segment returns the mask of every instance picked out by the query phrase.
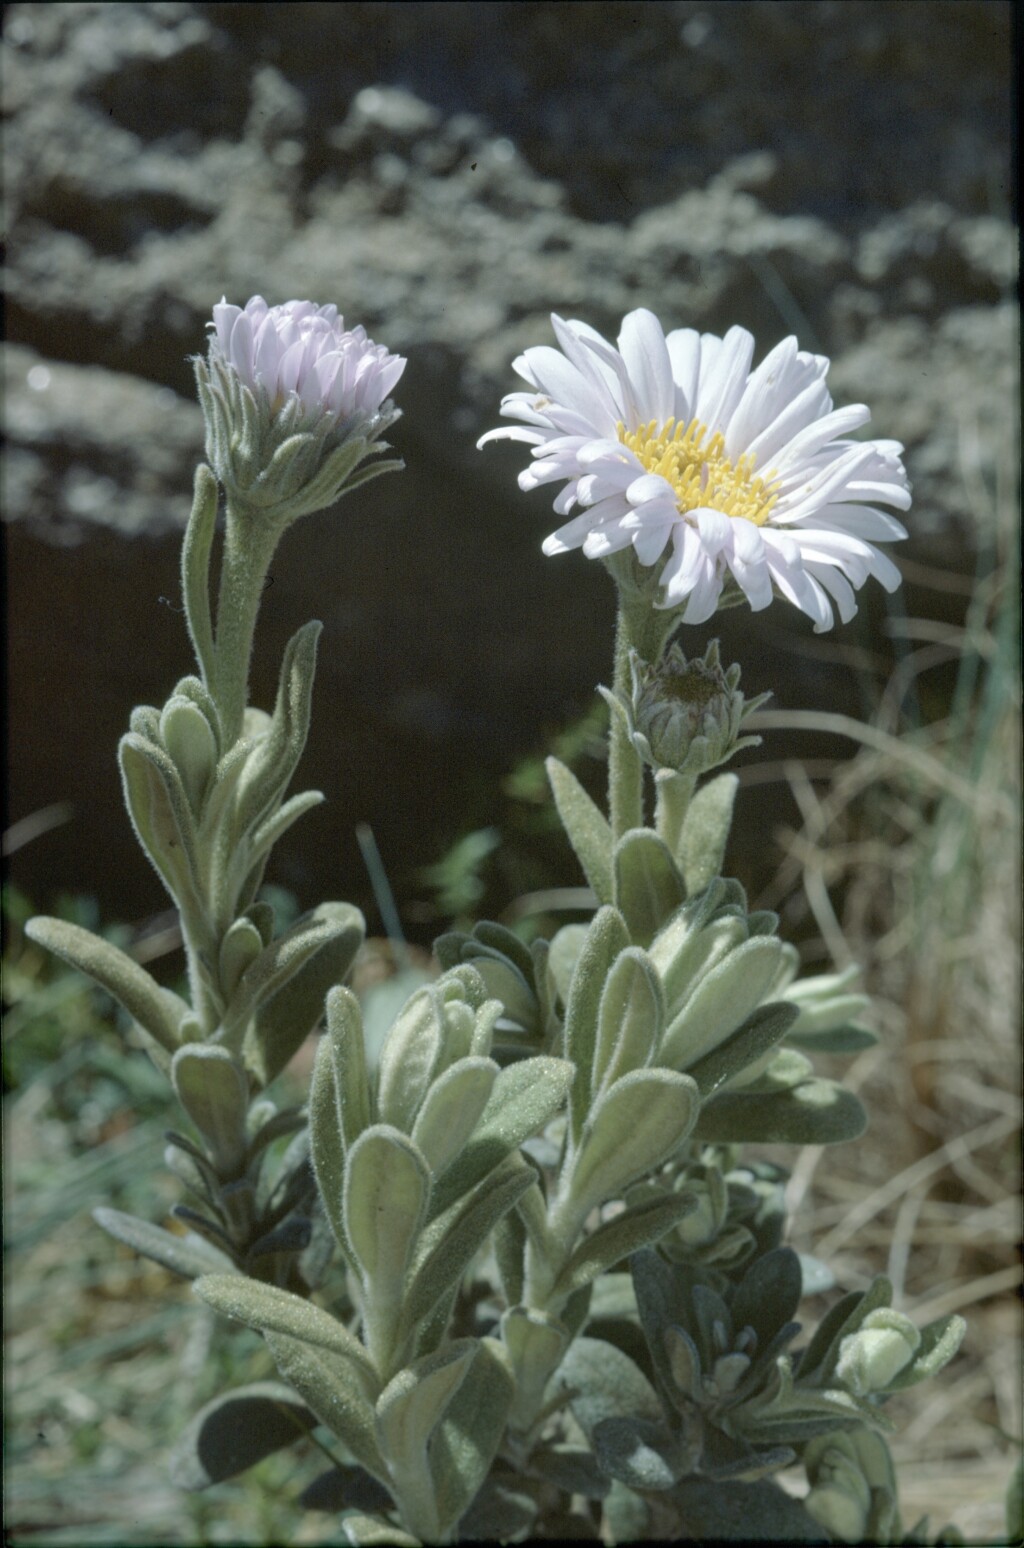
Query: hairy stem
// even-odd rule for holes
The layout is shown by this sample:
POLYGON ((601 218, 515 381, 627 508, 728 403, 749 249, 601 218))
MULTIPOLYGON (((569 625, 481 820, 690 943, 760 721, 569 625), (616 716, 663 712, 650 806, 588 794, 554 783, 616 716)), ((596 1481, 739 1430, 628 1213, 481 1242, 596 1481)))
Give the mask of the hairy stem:
POLYGON ((280 525, 268 523, 261 512, 236 508, 228 504, 217 612, 214 681, 211 687, 220 715, 225 748, 231 747, 240 736, 248 697, 248 677, 255 625, 270 563, 280 535, 280 525))

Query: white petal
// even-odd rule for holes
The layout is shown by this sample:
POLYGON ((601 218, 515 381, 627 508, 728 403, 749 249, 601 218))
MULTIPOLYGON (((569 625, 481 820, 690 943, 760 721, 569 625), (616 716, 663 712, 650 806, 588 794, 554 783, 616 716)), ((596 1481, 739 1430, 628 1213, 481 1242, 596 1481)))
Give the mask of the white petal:
POLYGON ((726 548, 731 548, 733 536, 732 531, 733 522, 731 518, 716 509, 699 508, 689 513, 691 518, 695 519, 702 545, 707 553, 713 557, 726 548))
POLYGON ((710 565, 703 570, 690 594, 690 598, 683 615, 683 622, 691 624, 702 623, 712 616, 717 607, 723 583, 721 578, 710 565))
POLYGON ((759 459, 771 457, 779 471, 801 460, 812 457, 829 443, 868 423, 871 414, 865 405, 851 405, 822 416, 802 427, 795 427, 792 435, 779 448, 759 453, 759 459))
POLYGON ((815 632, 822 632, 831 626, 833 614, 821 587, 803 570, 802 566, 788 563, 780 555, 769 548, 768 565, 774 584, 784 598, 797 607, 815 622, 815 632))
POLYGON ((212 312, 217 339, 222 353, 227 357, 229 353, 230 338, 233 325, 237 317, 241 315, 241 309, 226 302, 226 298, 222 298, 221 302, 215 305, 212 312))
POLYGON ((616 522, 605 526, 598 527, 588 535, 583 544, 583 551, 587 558, 600 558, 619 551, 629 546, 632 540, 632 535, 629 531, 623 530, 616 522))
POLYGON ((667 337, 666 342, 676 386, 676 394, 673 412, 678 422, 686 425, 694 418, 701 358, 701 342, 699 333, 692 329, 673 330, 667 337))
POLYGON ((675 600, 680 600, 691 591, 696 581, 700 565, 707 562, 698 534, 686 521, 678 521, 672 529, 672 553, 666 565, 662 578, 668 595, 675 600))
POLYGON ((849 531, 866 540, 895 541, 905 539, 908 535, 906 528, 892 516, 867 505, 847 503, 833 503, 826 506, 816 519, 817 525, 825 529, 839 531, 849 531))
POLYGON ((793 395, 789 381, 789 368, 797 359, 797 342, 794 336, 781 341, 749 376, 741 396, 725 430, 727 452, 734 457, 749 448, 752 441, 767 427, 771 425, 793 395))
POLYGON ((626 315, 618 340, 618 346, 634 389, 641 421, 654 419, 660 428, 674 415, 675 393, 672 368, 662 328, 654 314, 645 309, 638 309, 626 315))
POLYGON ((634 534, 632 542, 639 562, 647 567, 659 559, 672 533, 674 522, 670 520, 647 526, 634 534))
POLYGON ((695 416, 712 430, 724 429, 742 395, 752 359, 754 344, 753 336, 743 328, 733 326, 722 340, 706 333, 701 339, 701 364, 695 416))
POLYGON ((551 322, 560 346, 566 357, 586 379, 593 384, 603 403, 607 414, 613 423, 618 422, 619 415, 617 402, 609 384, 607 375, 591 351, 587 349, 577 331, 579 324, 570 325, 555 314, 551 314, 551 322))
POLYGON ((533 379, 539 390, 557 403, 583 415, 598 435, 614 435, 615 425, 597 388, 588 380, 558 351, 547 346, 527 350, 526 357, 533 379))
POLYGON ((246 311, 241 313, 234 319, 229 344, 228 357, 245 384, 251 388, 254 384, 253 359, 253 330, 251 318, 246 311))
POLYGON ((842 498, 846 492, 850 481, 862 467, 869 452, 868 448, 854 446, 847 452, 839 455, 832 464, 816 472, 790 495, 780 501, 772 514, 776 521, 784 517, 787 522, 794 522, 818 510, 835 498, 842 498))
POLYGON ((766 560, 766 547, 756 524, 737 517, 733 522, 731 552, 727 553, 727 561, 730 569, 750 602, 752 609, 756 611, 768 606, 772 599, 771 581, 766 560))
POLYGON ((496 428, 486 433, 478 439, 476 445, 478 449, 493 441, 503 439, 524 442, 530 444, 542 444, 545 438, 542 432, 525 428, 509 426, 496 428))
POLYGON ((646 473, 628 484, 626 494, 632 504, 637 505, 654 500, 659 501, 670 500, 674 507, 676 499, 675 492, 670 484, 661 475, 646 473))
POLYGON ((854 590, 840 569, 810 564, 807 568, 808 573, 819 581, 821 585, 834 599, 838 607, 841 621, 846 624, 856 615, 857 607, 854 590))

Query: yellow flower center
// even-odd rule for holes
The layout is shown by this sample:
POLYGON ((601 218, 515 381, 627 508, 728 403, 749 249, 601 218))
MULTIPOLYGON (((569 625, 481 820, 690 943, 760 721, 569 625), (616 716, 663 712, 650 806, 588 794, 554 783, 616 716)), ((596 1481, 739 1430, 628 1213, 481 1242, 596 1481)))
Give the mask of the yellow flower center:
POLYGON ((694 419, 687 426, 670 419, 660 430, 655 420, 630 432, 620 420, 617 429, 619 441, 635 453, 647 470, 668 480, 675 492, 679 511, 683 515, 699 507, 715 509, 731 517, 747 519, 757 525, 765 524, 778 498, 777 481, 754 476, 755 457, 744 453, 734 464, 726 455, 723 435, 716 431, 708 440, 708 427, 694 419))

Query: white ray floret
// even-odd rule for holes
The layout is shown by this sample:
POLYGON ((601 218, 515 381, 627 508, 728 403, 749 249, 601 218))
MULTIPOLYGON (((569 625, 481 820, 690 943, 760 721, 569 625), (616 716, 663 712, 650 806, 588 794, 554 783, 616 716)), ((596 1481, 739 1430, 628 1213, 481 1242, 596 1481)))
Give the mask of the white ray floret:
POLYGON ((533 347, 514 361, 514 369, 531 387, 504 397, 500 412, 521 423, 489 431, 478 444, 506 437, 532 446, 532 463, 518 477, 523 490, 561 482, 553 508, 568 519, 542 545, 548 555, 582 547, 586 557, 605 557, 631 547, 642 566, 661 565, 659 606, 684 606, 683 622, 700 623, 714 614, 726 582, 734 581, 757 611, 780 594, 811 618, 817 633, 832 627, 834 605, 845 623, 857 612, 854 593, 872 574, 890 592, 899 585, 899 571, 876 544, 905 538, 907 530, 882 507, 909 508, 909 485, 897 441, 848 439, 871 417, 864 404, 835 409, 825 384, 829 359, 800 351, 795 338, 783 339, 753 371, 754 338, 738 326, 721 338, 684 328, 665 335, 655 315, 643 308, 626 315, 615 349, 587 324, 551 317, 559 348, 533 347))

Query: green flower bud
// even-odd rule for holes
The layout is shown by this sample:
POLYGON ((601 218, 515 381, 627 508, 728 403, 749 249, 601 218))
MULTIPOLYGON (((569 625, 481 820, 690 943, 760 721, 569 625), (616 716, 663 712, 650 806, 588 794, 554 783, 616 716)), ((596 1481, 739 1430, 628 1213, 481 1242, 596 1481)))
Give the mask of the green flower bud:
POLYGON ((909 1363, 917 1352, 921 1341, 920 1333, 909 1318, 889 1308, 882 1307, 870 1312, 857 1332, 842 1339, 835 1375, 837 1381, 857 1398, 884 1391, 887 1386, 909 1363))
POLYGON ((804 1451, 803 1460, 812 1489, 804 1501, 805 1508, 816 1521, 840 1541, 852 1543, 867 1541, 900 1541, 896 1504, 896 1484, 892 1461, 884 1440, 866 1427, 850 1431, 818 1435, 809 1441, 804 1451))
POLYGON ((738 688, 740 669, 737 664, 722 670, 717 640, 710 643, 703 657, 688 661, 677 644, 672 645, 660 663, 653 665, 643 660, 634 650, 630 652, 631 689, 627 696, 600 689, 611 708, 625 720, 630 739, 643 760, 657 772, 689 775, 695 778, 729 760, 741 748, 760 744, 760 737, 740 735, 742 722, 770 696, 764 693, 748 703, 738 688))
POLYGON ((855 1462, 834 1446, 826 1452, 819 1465, 817 1482, 804 1501, 808 1513, 827 1531, 841 1542, 857 1543, 865 1540, 871 1503, 871 1489, 855 1462))

